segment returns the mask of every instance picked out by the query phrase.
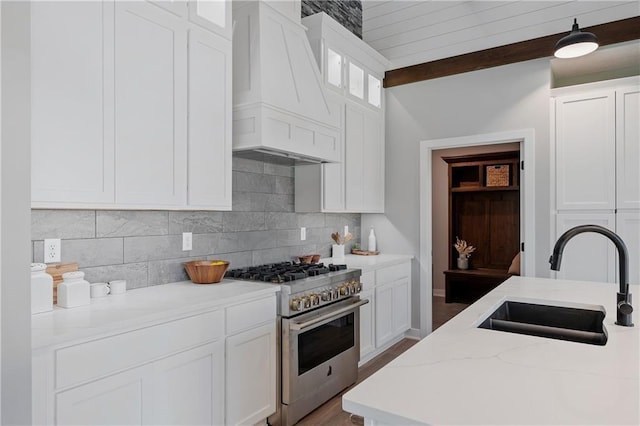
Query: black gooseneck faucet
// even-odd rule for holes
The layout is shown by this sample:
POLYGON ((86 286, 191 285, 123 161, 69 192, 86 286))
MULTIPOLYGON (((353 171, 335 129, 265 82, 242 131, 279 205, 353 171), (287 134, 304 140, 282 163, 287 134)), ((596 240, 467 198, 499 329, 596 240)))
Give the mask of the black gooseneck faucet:
POLYGON ((601 234, 610 239, 617 248, 619 260, 619 265, 620 287, 617 293, 617 319, 616 324, 623 326, 633 326, 632 317, 633 308, 631 304, 631 296, 628 279, 629 275, 628 258, 628 252, 626 246, 621 238, 616 234, 608 229, 598 225, 581 225, 570 229, 560 236, 555 244, 552 255, 549 260, 552 270, 559 271, 562 258, 562 254, 565 246, 570 239, 579 234, 587 232, 592 232, 601 234))

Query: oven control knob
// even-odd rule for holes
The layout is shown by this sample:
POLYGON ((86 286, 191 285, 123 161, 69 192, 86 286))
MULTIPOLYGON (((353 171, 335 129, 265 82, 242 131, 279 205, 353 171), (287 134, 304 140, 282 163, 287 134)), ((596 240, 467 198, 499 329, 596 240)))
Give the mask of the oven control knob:
POLYGON ((290 309, 293 311, 297 311, 301 310, 301 308, 300 299, 295 298, 290 300, 290 309))
POLYGON ((304 296, 299 300, 301 300, 301 304, 303 308, 310 308, 311 306, 311 300, 308 296, 304 296))
POLYGON ((322 301, 330 301, 330 295, 329 291, 325 290, 324 289, 321 293, 321 297, 320 295, 322 301))
POLYGON ((349 293, 349 289, 348 285, 344 284, 346 285, 341 285, 339 288, 339 295, 341 296, 348 295, 349 293))
POLYGON ((351 295, 352 294, 356 294, 357 292, 357 287, 356 282, 351 282, 349 285, 351 295))
POLYGON ((327 300, 334 300, 338 298, 338 293, 337 289, 332 289, 328 290, 329 299, 327 300))
POLYGON ((311 294, 310 296, 311 304, 314 306, 318 305, 320 302, 320 298, 318 294, 311 294))
POLYGON ((362 291, 362 283, 358 281, 356 281, 356 292, 359 293, 362 291))

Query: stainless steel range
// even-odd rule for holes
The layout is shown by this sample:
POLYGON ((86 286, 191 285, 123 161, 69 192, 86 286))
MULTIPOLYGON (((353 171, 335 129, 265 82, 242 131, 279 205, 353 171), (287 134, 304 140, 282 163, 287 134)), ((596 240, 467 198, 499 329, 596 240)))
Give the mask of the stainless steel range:
POLYGON ((369 300, 360 300, 358 293, 363 289, 359 280, 361 273, 360 269, 347 269, 345 265, 304 264, 284 262, 227 271, 226 278, 272 282, 281 285, 279 304, 280 345, 279 388, 280 402, 278 412, 269 418, 269 424, 292 425, 345 388, 356 382, 359 357, 359 308, 369 300))

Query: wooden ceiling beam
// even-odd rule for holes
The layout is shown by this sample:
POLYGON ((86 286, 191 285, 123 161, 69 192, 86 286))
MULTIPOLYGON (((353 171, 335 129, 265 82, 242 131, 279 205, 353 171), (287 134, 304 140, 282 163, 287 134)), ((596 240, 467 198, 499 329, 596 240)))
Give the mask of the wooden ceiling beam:
MULTIPOLYGON (((564 32, 520 42, 451 57, 392 70, 385 72, 384 87, 387 88, 452 75, 536 59, 553 56, 553 49, 557 41, 570 32, 564 32)), ((581 29, 580 30, 594 33, 598 38, 600 46, 640 39, 640 16, 634 17, 581 29)))

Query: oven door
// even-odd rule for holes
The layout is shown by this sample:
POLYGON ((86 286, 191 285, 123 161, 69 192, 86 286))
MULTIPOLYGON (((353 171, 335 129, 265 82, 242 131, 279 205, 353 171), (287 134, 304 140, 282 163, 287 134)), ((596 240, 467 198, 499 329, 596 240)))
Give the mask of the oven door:
POLYGON ((282 403, 289 405, 290 414, 296 417, 295 413, 309 412, 357 380, 357 367, 359 359, 359 307, 366 304, 369 300, 360 300, 359 296, 354 296, 342 301, 293 318, 282 318, 282 403))

